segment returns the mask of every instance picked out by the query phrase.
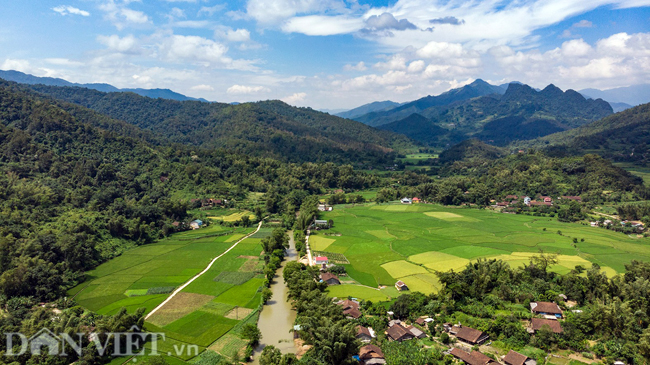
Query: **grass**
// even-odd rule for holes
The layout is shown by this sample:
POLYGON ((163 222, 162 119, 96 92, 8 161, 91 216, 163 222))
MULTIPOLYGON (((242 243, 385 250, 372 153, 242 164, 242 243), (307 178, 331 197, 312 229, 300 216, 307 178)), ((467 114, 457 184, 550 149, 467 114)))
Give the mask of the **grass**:
POLYGON ((646 238, 630 237, 619 233, 575 223, 562 223, 553 218, 506 214, 501 214, 493 211, 424 204, 406 205, 395 203, 377 205, 370 203, 361 205, 336 205, 333 211, 321 213, 320 218, 334 220, 334 228, 341 236, 314 236, 310 238, 314 250, 330 258, 344 256, 350 263, 345 265, 349 277, 358 283, 372 288, 346 284, 329 289, 331 296, 354 296, 360 298, 394 297, 397 293, 389 294, 371 289, 384 284, 390 289, 398 279, 404 281, 411 289, 429 293, 437 291, 440 287, 435 271, 460 270, 470 262, 479 258, 495 258, 502 259, 514 267, 527 263, 532 255, 542 250, 559 254, 559 263, 550 269, 559 273, 567 273, 577 265, 588 267, 593 263, 599 264, 608 277, 624 271, 624 265, 633 260, 650 260, 650 241, 646 238), (574 246, 573 238, 580 241, 574 246))
MULTIPOLYGON (((149 245, 135 248, 89 272, 87 281, 69 291, 80 305, 103 314, 114 314, 124 306, 130 314, 143 307, 147 313, 164 301, 172 291, 203 270, 212 259, 222 253, 254 228, 239 228, 226 231, 214 224, 207 228, 175 234, 168 238, 149 245)), ((257 277, 255 270, 259 268, 262 249, 260 240, 271 233, 271 229, 265 229, 253 238, 247 238, 222 257, 203 275, 181 291, 146 321, 146 329, 164 332, 169 340, 187 344, 199 344, 202 351, 245 320, 259 306, 261 299, 260 288, 264 280, 257 277)), ((193 356, 170 357, 175 361, 187 360, 193 356)))

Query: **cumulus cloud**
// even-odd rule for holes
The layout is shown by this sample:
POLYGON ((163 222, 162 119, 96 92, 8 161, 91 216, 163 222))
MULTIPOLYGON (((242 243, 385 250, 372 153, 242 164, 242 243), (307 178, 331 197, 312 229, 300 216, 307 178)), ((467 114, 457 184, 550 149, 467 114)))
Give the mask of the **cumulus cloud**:
POLYGON ((52 10, 64 16, 67 15, 73 14, 74 15, 80 15, 86 17, 90 16, 90 12, 82 10, 78 8, 68 5, 62 5, 52 8, 52 10))
POLYGON ((214 34, 215 38, 225 39, 230 42, 246 42, 250 41, 250 32, 246 29, 234 29, 225 26, 221 26, 215 30, 214 34))
POLYGON ((288 104, 292 104, 294 105, 303 101, 304 101, 307 96, 307 94, 303 92, 299 92, 301 93, 295 93, 291 95, 281 99, 284 102, 288 104))
POLYGON ((236 95, 253 94, 265 92, 270 92, 271 90, 265 87, 261 86, 249 86, 239 85, 235 84, 228 88, 226 92, 232 95, 236 95))
POLYGON ((137 46, 138 40, 132 35, 128 35, 124 37, 120 37, 117 35, 113 35, 107 36, 101 35, 97 37, 97 41, 102 44, 106 46, 110 50, 115 52, 124 53, 135 53, 137 50, 137 46))
POLYGON ((214 91, 214 87, 204 84, 200 84, 198 85, 192 86, 190 89, 194 91, 214 91))
POLYGON ((131 9, 127 7, 130 1, 126 0, 119 2, 115 0, 110 0, 100 5, 99 9, 105 12, 105 18, 111 22, 119 31, 129 26, 146 24, 150 23, 150 19, 144 12, 131 9))
POLYGON ((344 70, 349 71, 363 71, 367 70, 367 68, 364 62, 361 61, 355 65, 347 64, 344 66, 344 70))
POLYGON ((566 41, 560 47, 544 52, 536 50, 525 51, 516 51, 506 46, 491 49, 489 53, 501 67, 500 72, 505 75, 515 75, 511 79, 525 79, 532 83, 545 84, 552 82, 558 85, 575 88, 591 87, 606 88, 634 84, 641 80, 650 79, 650 33, 641 33, 635 34, 619 33, 597 41, 595 45, 590 45, 581 39, 566 41))
POLYGON ((366 25, 368 29, 375 30, 398 30, 417 29, 417 27, 406 19, 397 20, 391 13, 385 12, 380 15, 373 15, 369 17, 366 21, 366 25))
POLYGON ((457 25, 461 25, 465 23, 465 21, 461 19, 459 19, 453 16, 446 16, 446 17, 431 19, 429 21, 430 24, 442 24, 457 25))

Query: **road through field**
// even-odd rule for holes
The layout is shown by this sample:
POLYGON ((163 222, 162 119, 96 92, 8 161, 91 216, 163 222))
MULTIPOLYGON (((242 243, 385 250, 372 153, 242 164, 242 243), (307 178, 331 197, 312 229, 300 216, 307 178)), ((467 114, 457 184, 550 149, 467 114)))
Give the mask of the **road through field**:
POLYGON ((146 321, 150 317, 167 303, 187 286, 207 272, 217 260, 226 254, 234 248, 241 242, 259 231, 263 222, 263 218, 259 223, 256 230, 248 234, 234 243, 231 247, 221 254, 213 259, 205 269, 192 278, 172 292, 172 294, 164 301, 150 312, 145 318, 146 321))

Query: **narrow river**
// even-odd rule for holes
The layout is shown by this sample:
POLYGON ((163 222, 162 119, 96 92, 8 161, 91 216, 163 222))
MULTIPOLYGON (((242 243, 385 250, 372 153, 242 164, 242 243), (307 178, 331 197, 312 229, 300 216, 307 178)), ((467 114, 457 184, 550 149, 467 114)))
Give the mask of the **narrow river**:
POLYGON ((283 354, 296 352, 293 340, 293 324, 296 317, 296 313, 291 307, 290 303, 287 302, 288 290, 282 276, 283 269, 288 261, 296 261, 298 258, 293 237, 293 232, 289 230, 288 234, 290 238, 289 242, 290 246, 281 267, 277 270, 273 281, 270 286, 273 296, 262 309, 258 324, 262 337, 260 344, 255 350, 253 364, 259 364, 259 356, 264 347, 268 345, 272 345, 281 350, 283 354))

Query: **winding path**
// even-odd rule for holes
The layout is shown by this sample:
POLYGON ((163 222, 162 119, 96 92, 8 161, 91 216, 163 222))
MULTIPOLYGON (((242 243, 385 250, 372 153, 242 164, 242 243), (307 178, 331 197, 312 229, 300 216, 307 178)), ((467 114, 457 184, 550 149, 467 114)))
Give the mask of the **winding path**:
POLYGON ((145 321, 150 317, 167 303, 175 296, 195 280, 197 279, 207 272, 217 260, 234 248, 241 242, 246 239, 258 232, 261 227, 264 220, 262 219, 259 223, 256 230, 248 234, 234 243, 233 245, 224 252, 212 260, 206 268, 174 291, 172 293, 169 297, 145 316, 145 321))

